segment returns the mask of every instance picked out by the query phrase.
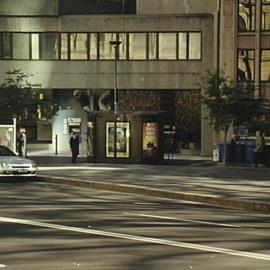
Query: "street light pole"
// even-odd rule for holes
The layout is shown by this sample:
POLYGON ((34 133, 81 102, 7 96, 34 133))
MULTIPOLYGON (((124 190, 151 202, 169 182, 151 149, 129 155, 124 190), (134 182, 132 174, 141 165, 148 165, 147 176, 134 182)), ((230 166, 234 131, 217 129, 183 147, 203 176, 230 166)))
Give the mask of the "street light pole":
POLYGON ((117 112, 118 108, 117 95, 117 86, 118 88, 117 79, 117 61, 119 57, 119 47, 121 43, 121 41, 110 41, 110 45, 114 48, 115 55, 114 62, 114 159, 116 164, 117 162, 117 112))
POLYGON ((122 10, 122 14, 126 13, 125 12, 125 0, 122 0, 121 4, 122 8, 121 12, 122 10))

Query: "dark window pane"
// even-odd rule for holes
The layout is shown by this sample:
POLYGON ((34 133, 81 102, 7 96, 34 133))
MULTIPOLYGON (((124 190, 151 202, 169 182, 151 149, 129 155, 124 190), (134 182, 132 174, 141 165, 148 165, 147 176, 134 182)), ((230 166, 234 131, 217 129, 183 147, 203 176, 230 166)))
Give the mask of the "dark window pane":
POLYGON ((10 59, 11 57, 11 33, 4 33, 2 34, 3 42, 3 46, 2 51, 3 53, 2 58, 5 59, 10 59))
POLYGON ((41 35, 40 33, 41 51, 41 59, 58 59, 58 49, 59 44, 58 39, 58 34, 56 33, 42 33, 41 35))
POLYGON ((254 79, 254 50, 239 50, 238 53, 238 69, 237 73, 238 81, 253 81, 254 79))
POLYGON ((261 55, 261 73, 260 71, 261 76, 261 80, 265 81, 269 81, 270 79, 270 50, 262 50, 261 55))
POLYGON ((241 31, 254 31, 255 29, 255 13, 256 5, 255 0, 239 0, 238 5, 239 9, 238 20, 238 30, 241 31))

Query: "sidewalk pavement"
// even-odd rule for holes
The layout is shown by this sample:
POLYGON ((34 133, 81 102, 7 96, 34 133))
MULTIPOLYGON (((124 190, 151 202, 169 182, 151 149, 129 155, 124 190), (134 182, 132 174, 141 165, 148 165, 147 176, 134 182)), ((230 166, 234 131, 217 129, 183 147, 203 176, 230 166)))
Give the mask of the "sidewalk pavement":
POLYGON ((199 158, 180 158, 176 160, 165 160, 163 164, 150 165, 148 164, 117 164, 86 163, 85 158, 79 158, 78 163, 74 164, 70 163, 70 157, 47 157, 29 156, 38 163, 39 169, 39 181, 49 182, 90 188, 152 196, 170 199, 190 201, 200 203, 229 208, 270 213, 270 168, 261 167, 255 168, 249 165, 239 164, 232 164, 225 166, 219 163, 215 163, 209 159, 199 158))

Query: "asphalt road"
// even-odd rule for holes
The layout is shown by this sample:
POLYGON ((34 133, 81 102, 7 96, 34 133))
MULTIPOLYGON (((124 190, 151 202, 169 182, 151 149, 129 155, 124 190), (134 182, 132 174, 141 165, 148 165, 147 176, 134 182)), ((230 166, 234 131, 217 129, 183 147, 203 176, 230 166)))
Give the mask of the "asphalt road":
POLYGON ((0 268, 16 270, 48 270, 52 269, 63 270, 77 269, 94 270, 168 270, 183 269, 216 270, 269 269, 270 263, 270 215, 257 214, 232 210, 217 208, 191 203, 143 197, 67 186, 33 182, 0 182, 0 235, 1 239, 0 254, 0 268))

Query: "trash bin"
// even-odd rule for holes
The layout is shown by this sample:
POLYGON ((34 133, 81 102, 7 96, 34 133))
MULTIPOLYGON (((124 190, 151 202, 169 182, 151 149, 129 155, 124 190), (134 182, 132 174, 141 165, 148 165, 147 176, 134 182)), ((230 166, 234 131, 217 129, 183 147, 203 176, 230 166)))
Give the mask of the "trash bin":
MULTIPOLYGON (((231 145, 228 143, 226 143, 226 159, 224 160, 229 161, 233 160, 232 159, 231 154, 231 145)), ((219 161, 223 161, 223 156, 224 152, 225 144, 219 144, 219 161)))
POLYGON ((218 162, 219 160, 219 149, 213 149, 213 161, 218 162))
POLYGON ((234 155, 236 155, 232 157, 233 161, 241 163, 245 161, 245 142, 237 142, 235 151, 234 155))
POLYGON ((255 161, 255 156, 254 152, 255 144, 253 143, 247 143, 249 142, 245 143, 245 162, 251 164, 253 164, 255 161))

